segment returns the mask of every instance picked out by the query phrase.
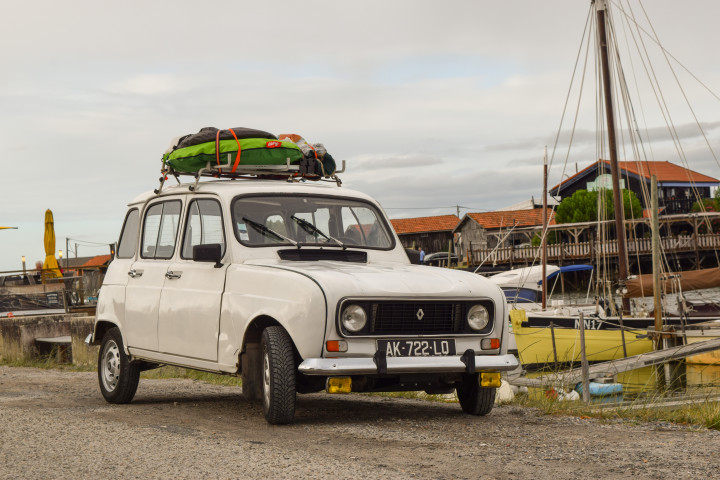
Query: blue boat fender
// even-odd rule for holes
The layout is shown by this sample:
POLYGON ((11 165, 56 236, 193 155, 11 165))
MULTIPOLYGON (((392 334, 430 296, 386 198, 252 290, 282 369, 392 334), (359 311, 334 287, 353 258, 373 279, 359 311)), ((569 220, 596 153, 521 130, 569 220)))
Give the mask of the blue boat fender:
MULTIPOLYGON (((594 382, 590 382, 589 385, 590 396, 606 396, 622 394, 623 392, 623 388, 622 384, 616 383, 605 384, 594 382)), ((582 396, 582 383, 580 382, 575 386, 575 390, 582 396)))

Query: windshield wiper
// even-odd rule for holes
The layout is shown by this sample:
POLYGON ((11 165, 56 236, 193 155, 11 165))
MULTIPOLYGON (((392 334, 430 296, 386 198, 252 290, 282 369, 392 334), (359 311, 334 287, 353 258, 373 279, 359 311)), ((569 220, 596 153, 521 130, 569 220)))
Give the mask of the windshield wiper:
POLYGON ((300 249, 301 245, 297 242, 287 237, 282 235, 275 231, 262 224, 249 219, 247 217, 243 217, 242 220, 251 226, 256 230, 269 238, 273 238, 280 241, 284 240, 289 242, 293 245, 300 249))
POLYGON ((311 223, 292 214, 291 218, 304 230, 308 233, 315 236, 320 235, 328 240, 331 240, 335 242, 344 249, 347 248, 344 243, 335 238, 324 233, 321 230, 311 223))

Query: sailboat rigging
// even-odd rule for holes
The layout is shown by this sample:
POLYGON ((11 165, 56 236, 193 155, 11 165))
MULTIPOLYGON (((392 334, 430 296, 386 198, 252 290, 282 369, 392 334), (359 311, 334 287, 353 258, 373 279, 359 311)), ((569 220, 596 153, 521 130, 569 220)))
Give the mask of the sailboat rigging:
MULTIPOLYGON (((529 311, 522 315, 512 315, 512 325, 521 361, 524 365, 549 363, 555 359, 560 362, 571 362, 579 359, 578 329, 581 310, 584 315, 587 332, 588 360, 603 361, 646 352, 652 349, 647 329, 658 328, 649 312, 643 308, 642 313, 631 312, 630 297, 652 294, 652 283, 649 278, 642 276, 633 278, 629 274, 626 229, 618 152, 614 86, 619 84, 622 100, 629 102, 617 47, 612 49, 615 40, 608 3, 604 0, 591 0, 596 29, 595 35, 601 79, 599 89, 602 93, 602 107, 608 147, 617 251, 617 289, 622 305, 616 307, 611 288, 607 290, 607 300, 598 297, 594 311, 581 307, 546 310, 545 282, 543 280, 542 309, 529 311), (615 62, 616 83, 613 82, 611 59, 615 62)), ((669 328, 720 319, 720 309, 713 311, 699 308, 694 317, 682 311, 676 316, 663 312, 662 319, 669 328)), ((686 273, 674 275, 665 274, 665 291, 669 291, 679 278, 685 279, 684 290, 691 286, 690 280, 700 276, 705 280, 717 280, 715 286, 720 285, 720 268, 714 268, 700 274, 686 273)), ((547 219, 543 219, 541 246, 543 268, 542 279, 546 278, 547 219)), ((636 126, 629 133, 629 140, 641 142, 639 130, 636 126)), ((631 108, 626 107, 625 112, 628 117, 628 125, 636 125, 631 108)), ((547 168, 547 158, 544 159, 544 173, 547 168)), ((634 146, 633 150, 636 154, 641 150, 634 146)), ((649 164, 648 160, 636 160, 649 164)), ((597 230, 604 228, 601 222, 597 230)), ((544 188, 544 199, 548 195, 544 188)))

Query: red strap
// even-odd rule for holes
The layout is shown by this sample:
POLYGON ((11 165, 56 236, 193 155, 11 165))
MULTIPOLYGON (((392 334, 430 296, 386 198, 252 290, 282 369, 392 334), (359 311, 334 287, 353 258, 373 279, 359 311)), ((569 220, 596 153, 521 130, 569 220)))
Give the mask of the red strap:
POLYGON ((318 156, 316 150, 311 144, 307 143, 307 144, 309 147, 313 152, 316 160, 318 159, 318 156))
POLYGON ((230 133, 232 134, 236 141, 238 146, 238 149, 236 158, 235 162, 231 171, 233 173, 235 172, 239 164, 241 153, 241 145, 233 129, 229 129, 230 133))
MULTIPOLYGON (((219 138, 221 130, 218 130, 216 133, 215 145, 216 149, 216 161, 218 166, 220 165, 219 152, 219 138)), ((219 173, 222 173, 221 169, 218 169, 219 173)))

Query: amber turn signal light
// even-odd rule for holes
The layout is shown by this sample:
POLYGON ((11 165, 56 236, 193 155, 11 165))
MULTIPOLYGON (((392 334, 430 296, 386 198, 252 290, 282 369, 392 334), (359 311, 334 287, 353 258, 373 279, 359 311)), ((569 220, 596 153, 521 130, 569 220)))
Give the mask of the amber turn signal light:
POLYGON ((343 340, 328 340, 326 343, 326 351, 331 352, 347 352, 347 342, 343 340))
POLYGON ((326 392, 330 394, 346 393, 350 393, 352 390, 352 381, 350 377, 328 377, 326 384, 326 392))
POLYGON ((501 374, 498 372, 481 372, 480 377, 480 387, 500 387, 501 383, 501 374))

